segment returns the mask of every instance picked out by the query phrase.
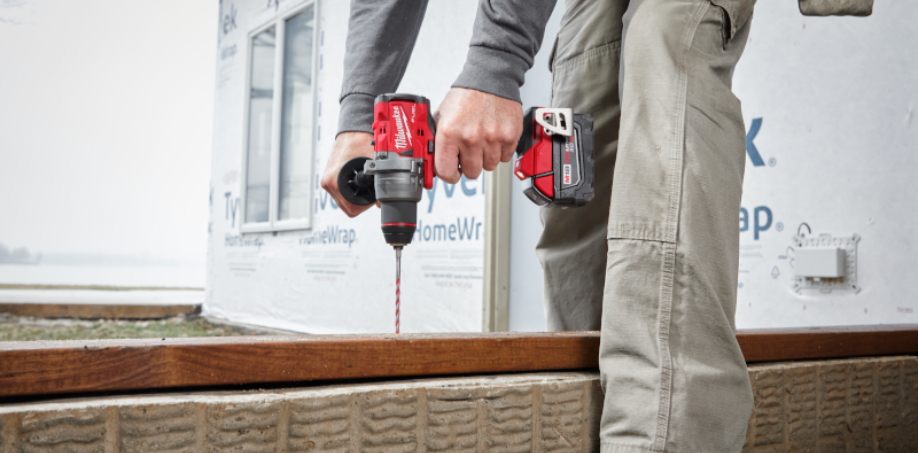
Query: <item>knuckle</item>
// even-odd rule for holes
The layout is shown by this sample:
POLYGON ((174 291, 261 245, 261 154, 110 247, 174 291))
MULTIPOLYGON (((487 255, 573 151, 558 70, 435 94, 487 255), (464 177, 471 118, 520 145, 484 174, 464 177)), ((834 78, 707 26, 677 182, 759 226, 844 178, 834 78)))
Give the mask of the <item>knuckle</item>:
POLYGON ((512 126, 502 128, 500 132, 500 140, 502 144, 509 145, 515 145, 519 139, 521 134, 521 127, 512 126))
POLYGON ((441 140, 446 142, 457 141, 461 138, 461 132, 454 127, 450 122, 445 124, 439 125, 438 131, 437 131, 440 136, 441 140))
POLYGON ((463 131, 461 135, 463 142, 469 144, 477 142, 481 140, 482 136, 482 128, 478 125, 474 125, 466 127, 463 131))
POLYGON ((499 127, 495 125, 491 125, 486 128, 484 133, 486 141, 493 143, 494 142, 498 142, 502 140, 503 136, 502 132, 499 127))

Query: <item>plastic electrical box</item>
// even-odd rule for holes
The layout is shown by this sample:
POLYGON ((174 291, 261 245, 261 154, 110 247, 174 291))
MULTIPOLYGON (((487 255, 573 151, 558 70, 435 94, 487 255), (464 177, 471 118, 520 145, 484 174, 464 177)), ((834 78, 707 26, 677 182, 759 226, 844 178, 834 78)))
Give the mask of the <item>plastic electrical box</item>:
POLYGON ((834 237, 828 234, 822 234, 812 237, 794 236, 794 257, 792 263, 795 273, 793 289, 799 294, 803 289, 817 289, 824 294, 836 289, 852 290, 855 294, 860 291, 857 281, 857 245, 861 237, 856 234, 840 237, 834 237))
POLYGON ((801 248, 795 251, 795 276, 800 277, 837 278, 844 277, 846 265, 845 258, 845 250, 837 247, 826 248, 820 247, 812 248, 801 248))

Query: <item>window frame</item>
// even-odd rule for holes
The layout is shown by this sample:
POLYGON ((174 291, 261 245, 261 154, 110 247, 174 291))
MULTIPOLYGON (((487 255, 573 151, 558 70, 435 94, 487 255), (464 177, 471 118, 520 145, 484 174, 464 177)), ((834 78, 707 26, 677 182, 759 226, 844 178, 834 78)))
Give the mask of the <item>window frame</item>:
POLYGON ((281 144, 283 131, 283 110, 286 27, 287 20, 313 6, 314 16, 312 59, 312 85, 311 89, 312 101, 312 142, 309 146, 309 161, 315 165, 316 145, 316 133, 318 126, 318 101, 319 27, 319 0, 308 0, 293 8, 279 14, 250 31, 246 37, 245 81, 242 144, 240 175, 240 199, 239 204, 241 233, 258 233, 312 229, 315 199, 315 168, 310 172, 309 191, 307 214, 304 218, 285 220, 278 220, 278 205, 279 201, 281 144), (246 222, 246 203, 248 172, 249 130, 251 115, 252 64, 254 47, 253 40, 256 35, 275 27, 274 74, 272 104, 271 112, 272 116, 271 132, 268 222, 246 222))

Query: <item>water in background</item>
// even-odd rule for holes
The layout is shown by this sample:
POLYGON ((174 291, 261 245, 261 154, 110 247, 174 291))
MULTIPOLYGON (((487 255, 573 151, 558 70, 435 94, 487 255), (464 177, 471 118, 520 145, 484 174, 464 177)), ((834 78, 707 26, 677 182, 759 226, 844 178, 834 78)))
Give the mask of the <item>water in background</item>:
POLYGON ((72 285, 92 285, 142 287, 168 287, 203 288, 205 284, 205 267, 203 263, 198 266, 145 266, 115 265, 111 266, 89 265, 44 265, 0 264, 0 284, 72 285))

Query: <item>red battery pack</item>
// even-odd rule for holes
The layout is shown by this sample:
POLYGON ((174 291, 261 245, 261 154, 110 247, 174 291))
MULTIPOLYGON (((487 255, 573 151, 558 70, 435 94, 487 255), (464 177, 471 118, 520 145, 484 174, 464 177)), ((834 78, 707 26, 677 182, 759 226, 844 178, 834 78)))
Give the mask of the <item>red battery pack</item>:
POLYGON ((587 114, 572 114, 570 109, 550 109, 534 107, 528 110, 524 118, 523 132, 516 151, 517 157, 514 162, 514 173, 524 184, 524 194, 537 205, 545 207, 572 207, 583 206, 593 198, 593 118, 587 114))

